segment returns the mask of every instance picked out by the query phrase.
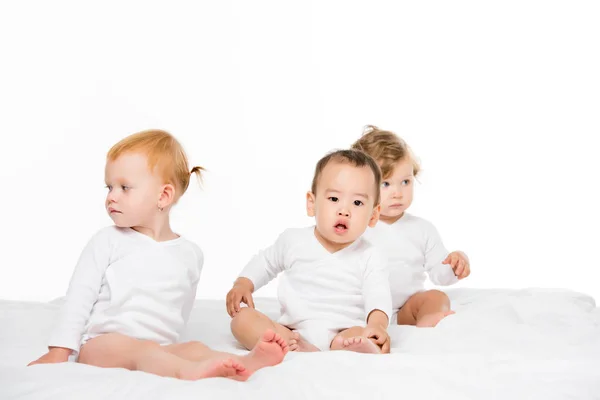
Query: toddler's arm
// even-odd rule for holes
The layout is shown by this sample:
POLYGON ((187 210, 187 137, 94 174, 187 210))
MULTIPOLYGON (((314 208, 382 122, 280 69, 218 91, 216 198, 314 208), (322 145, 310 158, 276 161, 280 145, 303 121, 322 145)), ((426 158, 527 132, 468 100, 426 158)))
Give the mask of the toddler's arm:
MULTIPOLYGON (((385 327, 392 313, 392 302, 387 264, 386 259, 378 252, 374 251, 370 256, 368 260, 363 279, 363 294, 365 310, 367 317, 367 323, 370 323, 373 318, 376 311, 379 311, 386 319, 385 327)), ((380 322, 381 318, 377 317, 371 322, 380 322)))
POLYGON ((364 335, 380 347, 382 353, 390 353, 390 340, 387 329, 392 312, 392 300, 391 296, 387 265, 387 260, 378 252, 374 251, 369 258, 364 276, 363 289, 363 293, 367 324, 364 335))
POLYGON ((57 323, 49 342, 49 349, 52 354, 61 354, 60 360, 65 361, 73 351, 78 352, 83 331, 88 320, 93 306, 97 300, 105 271, 109 264, 110 246, 106 233, 101 231, 90 240, 82 252, 71 279, 64 304, 58 317, 57 323))
POLYGON ((432 224, 429 224, 426 234, 426 241, 424 258, 425 260, 424 267, 430 279, 435 285, 444 286, 450 285, 456 283, 458 280, 451 266, 444 263, 449 253, 445 247, 437 230, 432 224))
MULTIPOLYGON (((202 251, 199 246, 193 243, 194 251, 196 255, 196 263, 197 273, 192 279, 191 285, 192 291, 191 298, 195 299, 200 278, 203 267, 204 260, 204 256, 202 251)), ((187 303, 183 306, 182 314, 185 321, 188 321, 192 310, 194 305, 194 301, 187 303)))
POLYGON ((252 293, 269 282, 285 269, 285 263, 284 259, 287 246, 288 238, 287 231, 281 234, 273 245, 261 251, 255 256, 251 260, 244 268, 235 282, 232 288, 227 295, 226 303, 228 314, 233 317, 240 309, 240 303, 243 302, 250 307, 254 308, 252 293))

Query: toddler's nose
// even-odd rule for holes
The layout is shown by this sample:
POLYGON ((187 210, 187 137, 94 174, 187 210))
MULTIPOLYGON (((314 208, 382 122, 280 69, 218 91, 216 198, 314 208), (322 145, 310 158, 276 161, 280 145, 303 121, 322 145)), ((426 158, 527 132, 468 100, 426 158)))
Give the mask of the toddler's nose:
POLYGON ((349 217, 349 212, 346 210, 340 210, 339 212, 338 210, 338 215, 341 216, 349 217))

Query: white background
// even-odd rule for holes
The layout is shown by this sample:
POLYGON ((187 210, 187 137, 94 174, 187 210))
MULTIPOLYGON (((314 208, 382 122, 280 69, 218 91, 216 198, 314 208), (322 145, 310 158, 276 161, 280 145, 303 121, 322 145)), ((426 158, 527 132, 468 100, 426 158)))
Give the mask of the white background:
MULTIPOLYGON (((421 160, 424 170, 411 212, 435 222, 449 249, 462 249, 471 256, 473 274, 459 285, 477 287, 561 287, 586 292, 600 300, 598 243, 600 218, 598 135, 600 131, 600 15, 597 1, 520 1, 360 2, 340 1, 138 2, 3 2, 0 6, 0 175, 1 181, 0 298, 47 301, 64 293, 80 251, 93 233, 111 222, 104 210, 103 160, 109 147, 124 136, 146 128, 165 128, 181 139, 193 163, 208 168, 203 189, 194 183, 173 213, 173 229, 199 243, 207 256, 198 296, 222 298, 245 263, 260 248, 269 245, 284 228, 312 223, 305 215, 304 200, 317 159, 331 149, 350 146, 366 124, 374 124, 404 136, 421 160)), ((259 294, 273 295, 273 284, 259 294)))

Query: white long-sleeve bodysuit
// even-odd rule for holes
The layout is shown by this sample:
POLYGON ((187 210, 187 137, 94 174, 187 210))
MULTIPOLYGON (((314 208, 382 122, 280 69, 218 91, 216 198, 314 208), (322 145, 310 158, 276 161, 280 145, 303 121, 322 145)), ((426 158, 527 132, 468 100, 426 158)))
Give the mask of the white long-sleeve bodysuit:
POLYGON ((192 308, 203 263, 203 254, 197 245, 181 237, 161 243, 132 229, 112 226, 100 230, 88 243, 82 253, 72 276, 68 291, 54 331, 49 342, 49 346, 62 347, 74 350, 74 356, 87 340, 106 333, 120 333, 134 338, 150 340, 164 345, 176 342, 185 326, 192 308))
POLYGON ((314 227, 289 229, 282 233, 274 244, 258 254, 249 262, 240 275, 249 279, 253 282, 256 291, 283 271, 278 288, 278 297, 281 308, 279 323, 300 333, 308 341, 322 350, 328 350, 332 339, 339 331, 355 326, 365 326, 367 317, 371 311, 378 309, 391 316, 391 300, 386 262, 372 244, 360 238, 347 247, 334 253, 328 252, 319 242, 315 236, 314 227))
POLYGON ((379 221, 374 228, 368 228, 363 236, 384 252, 389 264, 389 279, 391 287, 393 309, 396 313, 412 295, 423 290, 427 274, 432 282, 436 285, 450 285, 458 281, 450 265, 442 263, 449 253, 443 244, 440 235, 434 226, 427 220, 406 213, 392 225, 379 221))

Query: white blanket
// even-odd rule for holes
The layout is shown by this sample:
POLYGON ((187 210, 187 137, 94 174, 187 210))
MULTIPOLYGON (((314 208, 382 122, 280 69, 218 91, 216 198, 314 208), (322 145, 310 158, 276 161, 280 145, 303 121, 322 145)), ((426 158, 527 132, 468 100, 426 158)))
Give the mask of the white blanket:
MULTIPOLYGON (((119 369, 103 369, 72 363, 24 367, 27 363, 42 354, 59 305, 0 301, 0 399, 216 399, 225 398, 256 399, 382 398, 399 399, 600 399, 600 312, 590 297, 569 291, 533 289, 523 290, 488 290, 456 289, 448 291, 457 314, 446 318, 434 329, 394 326, 390 328, 393 344, 392 355, 366 355, 347 352, 331 352, 288 355, 282 364, 258 371, 246 383, 220 378, 189 382, 119 369)), ((184 339, 200 340, 216 349, 238 353, 243 353, 229 332, 229 319, 222 301, 198 299, 184 339)), ((273 317, 277 317, 278 309, 275 299, 256 299, 257 307, 273 317)))

